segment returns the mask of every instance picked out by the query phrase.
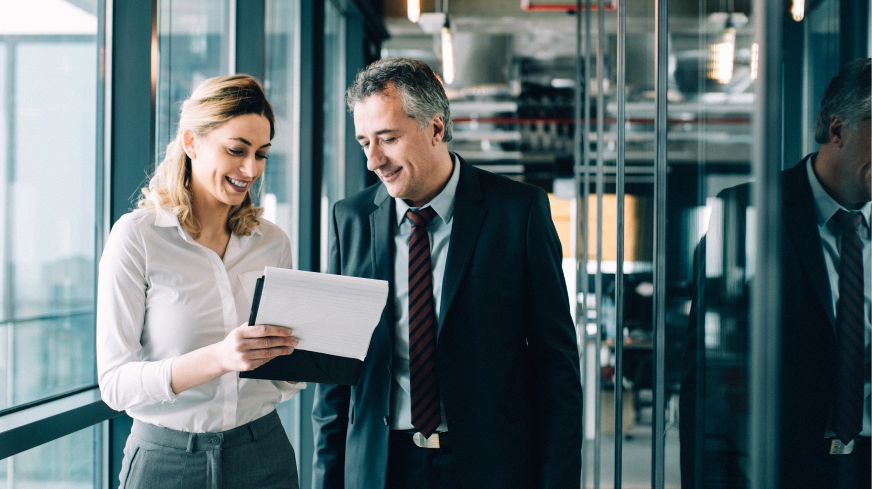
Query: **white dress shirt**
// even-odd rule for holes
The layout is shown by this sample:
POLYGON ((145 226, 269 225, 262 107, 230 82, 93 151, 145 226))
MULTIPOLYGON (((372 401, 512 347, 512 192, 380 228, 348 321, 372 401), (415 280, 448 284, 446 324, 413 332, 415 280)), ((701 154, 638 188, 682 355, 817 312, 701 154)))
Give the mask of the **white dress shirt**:
MULTIPOLYGON (((392 371, 395 383, 391 391, 391 429, 400 430, 413 430, 411 415, 409 352, 408 337, 409 333, 408 300, 408 243, 411 236, 411 224, 405 214, 411 208, 401 199, 395 199, 396 223, 394 238, 395 250, 394 275, 394 287, 395 329, 392 371)), ((433 217, 428 226, 428 233, 430 241, 434 310, 437 320, 437 337, 441 329, 440 310, 444 272, 447 259, 451 233, 456 189, 459 180, 460 164, 455 155, 453 159, 454 166, 452 174, 444 189, 427 205, 436 211, 438 217, 433 217)), ((447 431, 447 422, 443 405, 440 398, 441 422, 436 431, 447 431)))
MULTIPOLYGON (((835 323, 835 312, 839 296, 838 271, 840 260, 841 231, 831 219, 841 207, 823 188, 813 170, 813 162, 816 155, 808 159, 807 166, 808 177, 814 198, 817 221, 832 298, 832 308, 828 311, 835 323)), ((863 425, 860 436, 870 437, 870 393, 872 393, 872 382, 870 382, 870 370, 872 366, 870 362, 870 340, 872 340, 872 284, 870 280, 872 273, 872 245, 870 245, 870 210, 872 206, 868 202, 859 210, 863 217, 863 221, 860 226, 860 235, 862 247, 862 253, 864 285, 864 314, 865 340, 863 425)), ((834 436, 833 432, 828 428, 827 436, 834 436)))
POLYGON ((306 385, 239 378, 237 372, 232 372, 176 395, 171 388, 171 366, 175 357, 221 341, 229 332, 247 321, 256 281, 266 266, 289 268, 292 264, 288 237, 275 225, 263 220, 250 236, 231 235, 223 260, 212 250, 196 242, 180 224, 177 217, 166 207, 137 210, 121 217, 110 232, 99 266, 96 327, 98 377, 103 401, 113 409, 126 411, 133 418, 153 425, 194 433, 226 431, 267 415, 281 402, 293 396, 306 385))

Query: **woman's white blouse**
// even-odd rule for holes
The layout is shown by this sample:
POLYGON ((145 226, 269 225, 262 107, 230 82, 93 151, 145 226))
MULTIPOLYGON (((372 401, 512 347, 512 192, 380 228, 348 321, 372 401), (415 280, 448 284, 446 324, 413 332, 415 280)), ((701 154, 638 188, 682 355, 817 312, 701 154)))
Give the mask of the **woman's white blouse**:
POLYGON ((214 251, 196 242, 184 229, 168 207, 137 210, 121 217, 112 229, 100 261, 97 304, 97 369, 102 398, 113 409, 126 411, 133 418, 158 426, 195 433, 225 431, 247 423, 270 413, 276 405, 297 393, 306 384, 241 379, 235 371, 177 395, 171 390, 171 365, 175 357, 223 340, 230 331, 247 321, 256 281, 266 266, 290 268, 291 254, 288 238, 280 228, 263 220, 250 236, 231 236, 223 261, 214 251))

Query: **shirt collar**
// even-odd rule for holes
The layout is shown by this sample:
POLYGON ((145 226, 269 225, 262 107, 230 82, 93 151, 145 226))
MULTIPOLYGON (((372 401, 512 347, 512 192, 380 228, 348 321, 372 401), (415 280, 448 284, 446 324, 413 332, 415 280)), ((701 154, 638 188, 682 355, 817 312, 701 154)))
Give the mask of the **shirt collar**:
POLYGON ((181 226, 177 216, 172 211, 170 205, 165 205, 163 206, 156 206, 155 219, 155 226, 162 227, 172 227, 181 226))
MULTIPOLYGON (((454 207, 456 191, 459 180, 460 167, 460 163, 456 154, 452 154, 453 164, 454 167, 450 178, 443 190, 427 204, 423 207, 430 206, 435 210, 444 223, 448 223, 452 219, 454 207)), ((399 198, 395 198, 396 217, 398 225, 402 223, 407 211, 411 207, 399 198)))
MULTIPOLYGON (((172 211, 171 207, 168 203, 167 205, 159 206, 155 207, 156 211, 155 216, 155 226, 160 227, 178 227, 181 231, 182 227, 178 218, 172 211)), ((253 229, 253 234, 262 235, 262 232, 259 225, 253 229)), ((242 238, 246 238, 249 236, 239 236, 242 238)))
MULTIPOLYGON (((830 219, 835 215, 838 210, 844 208, 830 196, 823 187, 813 170, 813 163, 816 158, 817 154, 815 154, 807 160, 807 173, 815 204, 816 218, 820 227, 826 226, 830 219)), ((868 229, 870 225, 870 211, 872 211, 872 205, 868 201, 859 211, 863 216, 864 220, 864 224, 868 229)), ((853 212, 846 209, 847 212, 853 212)))

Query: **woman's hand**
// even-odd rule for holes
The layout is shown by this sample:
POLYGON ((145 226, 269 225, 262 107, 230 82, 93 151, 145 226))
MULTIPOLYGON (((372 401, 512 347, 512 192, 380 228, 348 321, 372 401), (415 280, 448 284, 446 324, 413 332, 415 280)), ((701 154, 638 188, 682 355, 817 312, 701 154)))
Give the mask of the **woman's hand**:
POLYGON ((246 371, 254 369, 264 364, 275 357, 292 353, 295 346, 299 343, 299 339, 292 336, 292 330, 284 327, 264 325, 258 325, 250 326, 243 324, 229 333, 225 339, 216 345, 218 359, 225 371, 246 371))
POLYGON ((251 370, 278 356, 290 354, 299 342, 298 338, 291 336, 292 332, 289 328, 263 325, 250 326, 243 324, 232 331, 221 341, 177 357, 173 360, 171 386, 173 392, 177 394, 215 379, 230 372, 251 370))

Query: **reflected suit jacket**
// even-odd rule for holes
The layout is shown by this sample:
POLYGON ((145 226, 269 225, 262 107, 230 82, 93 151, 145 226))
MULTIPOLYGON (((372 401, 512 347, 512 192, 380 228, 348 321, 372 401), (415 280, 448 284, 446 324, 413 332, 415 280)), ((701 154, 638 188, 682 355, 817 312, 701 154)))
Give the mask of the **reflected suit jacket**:
MULTIPOLYGON (((815 211, 815 205, 806 167, 809 155, 795 166, 781 173, 782 206, 781 211, 781 320, 779 414, 780 487, 827 488, 835 484, 817 469, 834 394, 836 349, 831 294, 815 211)), ((697 470, 703 465, 702 487, 710 487, 709 482, 727 482, 732 487, 744 487, 747 478, 740 467, 747 467, 747 447, 743 447, 748 423, 747 413, 737 412, 732 420, 723 418, 715 422, 721 427, 711 427, 711 417, 702 413, 712 408, 712 397, 717 398, 717 391, 729 391, 730 387, 713 383, 704 361, 702 342, 704 325, 695 322, 697 303, 692 308, 680 403, 682 487, 693 488, 697 470), (724 437, 737 441, 725 451, 724 437), (701 413, 705 419, 696 419, 701 413)), ((738 247, 744 251, 745 210, 750 204, 751 184, 746 184, 724 191, 719 197, 737 207, 735 226, 726 226, 725 237, 731 232, 741 241, 738 247)), ((705 269, 705 238, 697 253, 695 281, 706 301, 710 301, 705 269)), ((747 406, 747 390, 750 386, 746 381, 738 403, 747 406)), ((749 303, 745 300, 735 306, 749 308, 749 303)), ((745 320, 745 341, 748 334, 745 320)))
MULTIPOLYGON (((567 292, 561 268, 562 250, 551 219, 548 198, 542 190, 476 169, 462 159, 440 308, 441 328, 437 344, 436 369, 457 468, 464 487, 487 488, 580 487, 582 398, 575 330, 569 312, 567 292)), ((373 335, 357 386, 317 385, 315 393, 313 424, 315 443, 314 488, 384 488, 386 479, 392 381, 392 356, 395 325, 392 282, 387 305, 373 335)), ((394 202, 381 182, 335 205, 332 213, 329 243, 329 273, 393 281, 394 202)))

